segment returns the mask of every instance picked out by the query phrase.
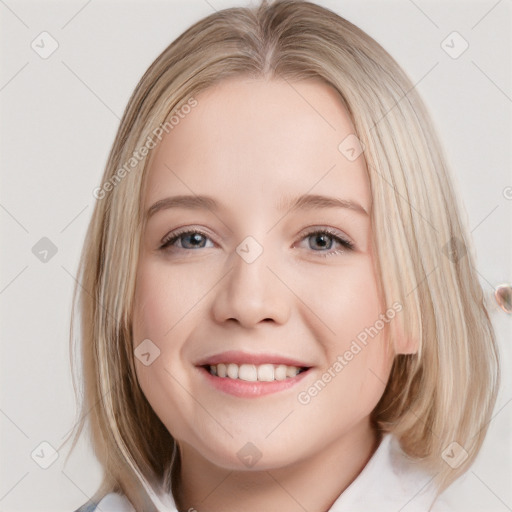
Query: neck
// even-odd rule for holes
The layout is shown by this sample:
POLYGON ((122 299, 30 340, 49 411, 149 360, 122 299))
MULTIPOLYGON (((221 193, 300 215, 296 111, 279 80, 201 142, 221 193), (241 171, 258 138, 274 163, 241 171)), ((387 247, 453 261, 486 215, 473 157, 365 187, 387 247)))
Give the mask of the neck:
POLYGON ((219 467, 204 458, 189 445, 185 444, 181 447, 182 459, 179 490, 174 497, 179 511, 216 512, 259 512, 263 510, 279 510, 283 512, 324 512, 328 511, 336 500, 361 472, 377 448, 380 440, 369 422, 369 418, 365 418, 362 423, 356 425, 348 432, 319 452, 285 467, 278 467, 267 470, 235 471, 219 467))

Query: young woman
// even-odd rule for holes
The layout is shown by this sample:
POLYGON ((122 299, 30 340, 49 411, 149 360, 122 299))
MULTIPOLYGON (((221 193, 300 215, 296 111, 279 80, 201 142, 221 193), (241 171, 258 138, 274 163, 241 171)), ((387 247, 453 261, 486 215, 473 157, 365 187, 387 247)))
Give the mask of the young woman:
POLYGON ((484 440, 500 380, 494 334, 474 267, 468 232, 462 222, 443 153, 425 108, 412 83, 388 53, 363 31, 333 12, 309 2, 280 0, 255 7, 222 10, 196 23, 171 44, 146 71, 129 102, 108 161, 82 254, 79 293, 85 396, 74 443, 89 421, 95 453, 105 470, 103 485, 81 511, 323 511, 450 510, 440 494, 471 466, 484 440))

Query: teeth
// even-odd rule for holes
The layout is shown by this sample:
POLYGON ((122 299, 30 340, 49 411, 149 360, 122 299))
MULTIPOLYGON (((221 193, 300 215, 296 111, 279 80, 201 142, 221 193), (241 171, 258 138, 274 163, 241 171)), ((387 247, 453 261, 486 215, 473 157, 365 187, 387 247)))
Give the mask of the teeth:
POLYGON ((239 367, 235 364, 230 363, 230 364, 227 365, 227 375, 229 378, 236 379, 238 378, 238 373, 239 367))
POLYGON ((277 380, 279 381, 294 377, 301 372, 301 368, 294 366, 266 364, 258 365, 246 364, 238 365, 234 363, 220 364, 208 366, 210 373, 219 377, 228 377, 228 378, 254 382, 258 381, 267 382, 277 380))
POLYGON ((275 379, 278 380, 284 380, 287 376, 287 366, 283 365, 280 365, 276 367, 274 371, 275 379))
MULTIPOLYGON (((216 372, 219 377, 226 377, 227 375, 227 369, 225 364, 220 364, 216 365, 216 372)), ((210 373, 214 374, 212 370, 215 366, 210 366, 210 373)))
MULTIPOLYGON (((237 376, 240 380, 251 381, 258 381, 258 368, 253 365, 244 364, 237 368, 237 376)), ((235 366, 237 365, 232 365, 235 366)))
POLYGON ((274 365, 270 364, 264 364, 257 367, 254 367, 256 371, 257 379, 257 380, 262 381, 273 381, 275 378, 274 373, 275 375, 275 372, 274 365))

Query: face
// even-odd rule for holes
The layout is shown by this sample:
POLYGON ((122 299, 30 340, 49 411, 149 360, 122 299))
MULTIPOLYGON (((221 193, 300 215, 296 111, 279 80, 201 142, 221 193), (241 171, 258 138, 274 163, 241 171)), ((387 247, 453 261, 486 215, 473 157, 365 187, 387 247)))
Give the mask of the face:
POLYGON ((239 78, 222 82, 196 96, 198 103, 161 141, 149 171, 144 207, 149 214, 142 240, 137 276, 133 322, 134 348, 145 341, 146 362, 135 359, 138 381, 151 406, 181 447, 182 452, 227 469, 248 469, 248 456, 258 459, 258 469, 282 467, 318 453, 362 428, 383 393, 395 353, 386 342, 383 327, 393 316, 379 303, 371 237, 371 196, 363 152, 359 157, 354 127, 335 90, 317 81, 283 82, 239 78), (157 202, 186 195, 181 200, 157 202))

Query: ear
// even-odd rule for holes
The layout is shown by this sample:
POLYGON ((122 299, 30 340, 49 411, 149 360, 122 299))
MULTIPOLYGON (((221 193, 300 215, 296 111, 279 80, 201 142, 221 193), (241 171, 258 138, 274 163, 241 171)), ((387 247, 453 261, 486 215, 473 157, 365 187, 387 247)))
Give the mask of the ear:
POLYGON ((396 327, 396 334, 393 340, 393 344, 394 350, 396 355, 401 354, 416 354, 419 349, 419 340, 415 337, 405 335, 401 326, 402 325, 396 327))
POLYGON ((394 345, 396 354, 416 354, 419 349, 419 345, 418 340, 414 339, 402 339, 400 340, 395 340, 394 345))

